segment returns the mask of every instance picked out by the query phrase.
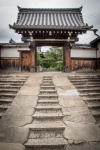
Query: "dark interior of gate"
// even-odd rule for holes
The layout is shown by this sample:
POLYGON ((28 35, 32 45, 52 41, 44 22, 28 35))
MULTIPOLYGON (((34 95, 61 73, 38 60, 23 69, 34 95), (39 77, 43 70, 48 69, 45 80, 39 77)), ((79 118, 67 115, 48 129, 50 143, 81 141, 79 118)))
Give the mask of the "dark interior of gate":
POLYGON ((86 33, 88 30, 95 31, 97 30, 95 30, 90 29, 94 26, 88 26, 88 25, 84 23, 81 11, 82 11, 82 7, 78 8, 52 9, 42 9, 22 8, 18 7, 19 11, 16 23, 12 24, 14 25, 10 25, 9 24, 10 28, 14 29, 17 33, 22 35, 22 41, 24 42, 28 42, 29 44, 30 51, 28 52, 25 51, 21 52, 20 59, 20 66, 22 69, 23 64, 28 63, 25 65, 29 66, 25 69, 32 71, 31 72, 37 71, 36 47, 45 46, 56 46, 63 47, 63 70, 66 72, 70 72, 71 70, 71 62, 70 51, 72 43, 76 43, 74 42, 78 41, 78 35, 86 33), (25 60, 28 59, 28 61, 25 60))

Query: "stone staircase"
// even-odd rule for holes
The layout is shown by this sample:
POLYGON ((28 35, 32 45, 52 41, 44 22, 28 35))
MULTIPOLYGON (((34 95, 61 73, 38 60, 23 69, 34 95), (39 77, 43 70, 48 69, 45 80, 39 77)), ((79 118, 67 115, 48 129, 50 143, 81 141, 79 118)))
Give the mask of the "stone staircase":
POLYGON ((74 76, 69 76, 69 79, 77 89, 79 93, 79 94, 87 105, 88 105, 88 107, 90 110, 92 114, 95 118, 97 122, 97 123, 99 126, 100 128, 100 76, 96 75, 78 75, 74 76))
POLYGON ((10 107, 12 102, 13 102, 13 100, 15 97, 17 93, 26 80, 28 76, 23 76, 7 75, 2 75, 4 74, 0 75, 0 118, 2 117, 6 110, 10 107))
POLYGON ((56 93, 55 87, 53 83, 52 78, 51 76, 43 76, 43 80, 41 85, 40 86, 40 92, 38 96, 38 103, 36 109, 35 107, 35 112, 33 116, 33 121, 29 128, 30 128, 30 133, 28 141, 25 144, 26 148, 29 150, 34 150, 32 149, 39 150, 64 150, 64 148, 67 142, 64 138, 63 131, 64 133, 65 126, 62 120, 63 118, 62 112, 61 109, 62 109, 60 105, 59 106, 57 91, 56 93))

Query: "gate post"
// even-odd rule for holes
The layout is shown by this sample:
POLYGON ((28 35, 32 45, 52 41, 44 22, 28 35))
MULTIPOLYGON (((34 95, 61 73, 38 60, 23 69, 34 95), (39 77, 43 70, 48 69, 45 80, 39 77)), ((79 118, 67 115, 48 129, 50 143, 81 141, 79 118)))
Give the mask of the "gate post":
POLYGON ((36 47, 35 42, 30 42, 29 46, 30 50, 30 72, 36 72, 36 47))
POLYGON ((63 59, 64 71, 66 72, 70 72, 71 68, 71 63, 70 52, 71 46, 69 42, 66 42, 63 48, 63 59))

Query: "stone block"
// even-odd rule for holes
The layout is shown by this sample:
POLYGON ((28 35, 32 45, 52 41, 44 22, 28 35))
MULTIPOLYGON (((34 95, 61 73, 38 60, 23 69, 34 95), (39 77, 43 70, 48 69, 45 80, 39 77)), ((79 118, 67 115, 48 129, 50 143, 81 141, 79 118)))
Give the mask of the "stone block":
POLYGON ((24 116, 24 114, 20 115, 21 114, 18 115, 17 113, 15 117, 15 115, 5 115, 1 118, 0 122, 0 126, 5 127, 17 127, 15 126, 19 127, 23 126, 27 124, 30 124, 31 123, 33 119, 32 120, 32 116, 24 116))
POLYGON ((25 146, 21 145, 23 144, 15 143, 5 143, 1 142, 0 145, 0 150, 26 150, 25 146))
POLYGON ((17 95, 14 100, 12 104, 12 106, 19 106, 30 107, 34 107, 32 108, 36 107, 38 98, 38 96, 27 96, 21 95, 17 95))
POLYGON ((90 123, 91 124, 87 124, 75 123, 73 122, 67 121, 66 124, 67 125, 65 129, 64 134, 66 139, 70 140, 70 139, 75 141, 79 140, 80 142, 80 140, 85 141, 89 141, 87 142, 94 141, 99 141, 100 139, 100 131, 98 126, 94 124, 90 123))
POLYGON ((17 128, 13 127, 15 128, 9 127, 0 127, 0 142, 5 142, 20 143, 22 144, 27 141, 29 134, 29 129, 27 128, 20 127, 20 128, 15 127, 17 128))
POLYGON ((38 95, 39 93, 40 87, 38 86, 22 86, 18 93, 16 94, 19 95, 38 95))
POLYGON ((35 109, 31 107, 19 106, 11 106, 5 113, 4 115, 11 116, 15 116, 16 118, 16 115, 20 115, 29 116, 33 115, 35 111, 35 109))

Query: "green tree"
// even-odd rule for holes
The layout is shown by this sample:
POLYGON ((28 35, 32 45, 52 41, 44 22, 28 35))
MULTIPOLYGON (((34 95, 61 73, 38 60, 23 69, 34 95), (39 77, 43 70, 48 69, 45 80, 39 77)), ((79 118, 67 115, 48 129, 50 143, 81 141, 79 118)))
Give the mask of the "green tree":
POLYGON ((45 58, 41 58, 39 55, 39 54, 38 52, 37 58, 38 64, 42 66, 42 67, 47 69, 50 70, 61 71, 62 69, 63 60, 62 62, 63 51, 62 48, 53 46, 54 47, 52 47, 47 51, 45 53, 45 58))

